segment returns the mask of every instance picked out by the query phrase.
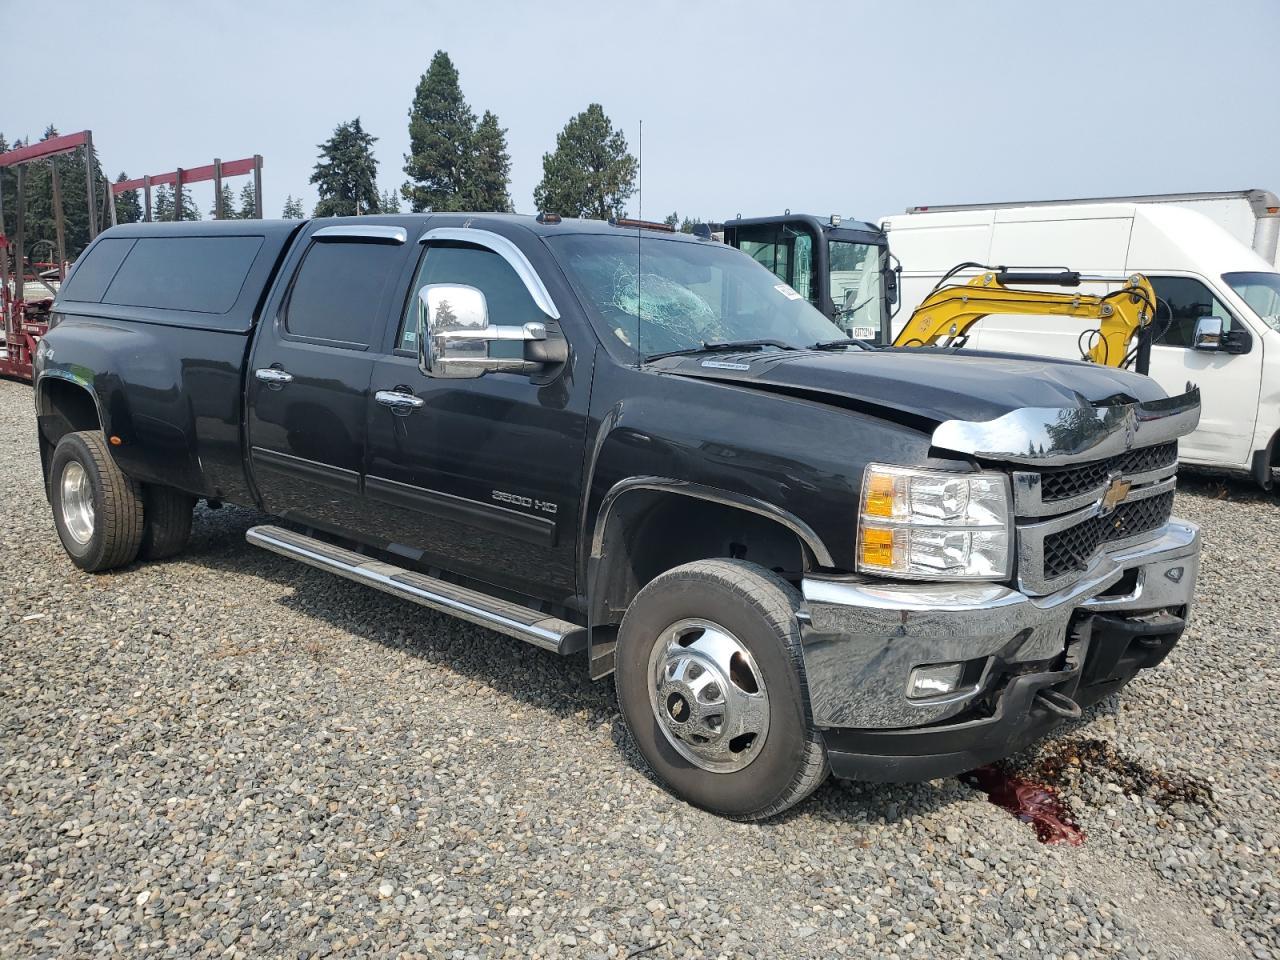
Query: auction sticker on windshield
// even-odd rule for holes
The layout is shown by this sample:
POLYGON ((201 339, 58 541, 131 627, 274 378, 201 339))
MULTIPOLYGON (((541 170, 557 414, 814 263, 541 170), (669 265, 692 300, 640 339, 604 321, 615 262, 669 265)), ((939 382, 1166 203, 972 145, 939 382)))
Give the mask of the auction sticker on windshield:
POLYGON ((798 300, 803 299, 802 295, 785 283, 780 283, 775 285, 775 289, 791 300, 798 300))

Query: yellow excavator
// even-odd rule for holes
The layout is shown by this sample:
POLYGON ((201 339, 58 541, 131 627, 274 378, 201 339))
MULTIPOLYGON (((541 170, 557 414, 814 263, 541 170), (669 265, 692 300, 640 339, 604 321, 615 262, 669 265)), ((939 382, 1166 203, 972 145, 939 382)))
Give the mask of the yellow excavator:
POLYGON ((890 330, 900 284, 900 267, 894 266, 885 233, 872 224, 832 217, 828 220, 788 212, 783 216, 743 218, 695 227, 694 232, 706 237, 720 236, 727 244, 743 250, 786 282, 854 338, 881 346, 964 346, 971 326, 987 315, 1000 314, 1071 317, 1090 324, 1082 327, 1079 343, 1082 359, 1147 373, 1156 296, 1149 282, 1140 275, 1131 276, 1121 289, 1106 295, 1010 288, 1014 285, 1077 287, 1083 282, 1102 279, 1063 269, 995 267, 965 262, 949 271, 915 311, 895 339, 890 330), (968 282, 952 281, 960 272, 975 269, 982 272, 968 282))
POLYGON ((1139 374, 1148 372, 1156 296, 1150 282, 1139 273, 1129 277, 1121 289, 1105 295, 1013 289, 1012 284, 1077 287, 1083 282, 1104 278, 1086 277, 1075 271, 1036 272, 966 263, 953 268, 921 303, 892 342, 894 347, 943 346, 963 347, 971 327, 986 315, 1003 314, 1069 317, 1096 324, 1082 329, 1079 341, 1082 358, 1113 367, 1133 367, 1139 374), (958 271, 976 268, 984 271, 966 283, 947 283, 958 271))

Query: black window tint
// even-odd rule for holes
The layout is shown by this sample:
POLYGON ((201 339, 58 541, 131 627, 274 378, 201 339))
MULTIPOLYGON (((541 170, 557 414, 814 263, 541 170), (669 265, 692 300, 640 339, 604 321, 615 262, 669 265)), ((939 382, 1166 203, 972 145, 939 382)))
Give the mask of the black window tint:
POLYGON ((1192 346, 1197 320, 1204 317, 1218 317, 1222 319, 1224 332, 1231 328, 1231 314, 1200 280, 1184 277, 1149 277, 1158 299, 1156 335, 1154 342, 1161 345, 1188 348, 1192 346))
POLYGON ((61 289, 62 299, 83 302, 100 302, 120 266, 136 242, 133 238, 103 239, 90 249, 75 266, 70 277, 61 289))
MULTIPOLYGON (((417 317, 417 295, 423 286, 436 283, 462 284, 476 287, 485 295, 490 324, 519 326, 529 322, 545 322, 547 318, 538 307, 514 269, 499 254, 484 248, 456 245, 432 245, 426 252, 416 277, 397 341, 397 349, 416 351, 416 325, 408 321, 417 317)), ((507 347, 523 349, 514 341, 509 344, 497 343, 491 346, 491 355, 497 356, 507 347)))
POLYGON ((404 248, 397 244, 343 241, 322 241, 312 244, 298 272, 288 303, 285 324, 287 332, 298 336, 368 346, 373 340, 375 323, 384 291, 395 273, 404 248))
POLYGON ((102 303, 223 315, 234 306, 263 241, 261 236, 227 236, 223 237, 158 237, 138 239, 109 285, 102 303))

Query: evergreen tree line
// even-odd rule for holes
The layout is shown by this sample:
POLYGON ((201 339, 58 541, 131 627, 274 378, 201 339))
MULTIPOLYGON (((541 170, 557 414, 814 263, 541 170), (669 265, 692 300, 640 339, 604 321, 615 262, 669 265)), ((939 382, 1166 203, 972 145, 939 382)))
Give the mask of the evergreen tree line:
MULTIPOLYGON (((457 69, 446 52, 437 51, 419 82, 409 112, 410 152, 403 157, 406 179, 397 194, 378 192, 376 183, 378 163, 373 153, 374 137, 364 130, 359 117, 338 126, 327 141, 319 145, 319 160, 310 179, 320 196, 313 216, 344 216, 359 213, 400 212, 402 199, 412 212, 512 212, 509 190, 511 162, 504 129, 490 109, 478 117, 462 93, 457 69)), ((555 150, 543 155, 543 177, 533 193, 536 208, 564 216, 606 218, 625 215, 625 204, 634 192, 638 165, 621 130, 616 130, 600 104, 592 103, 581 113, 571 118, 556 138, 555 150)))
MULTIPOLYGON (((71 152, 24 165, 24 240, 27 256, 40 261, 56 259, 56 229, 53 198, 53 170, 57 170, 62 201, 65 247, 67 259, 74 259, 89 242, 89 213, 86 192, 85 151, 83 146, 71 152)), ((15 235, 17 203, 17 174, 13 167, 0 171, 0 207, 3 211, 5 233, 15 235)), ((95 150, 91 161, 99 230, 110 225, 110 212, 105 207, 106 180, 95 150)), ((19 139, 11 143, 0 133, 0 153, 29 145, 30 141, 19 139)), ((52 125, 45 129, 42 141, 60 135, 52 125)))
MULTIPOLYGON (((378 192, 377 181, 378 162, 372 149, 377 140, 363 128, 360 117, 338 125, 330 138, 318 146, 319 157, 310 180, 320 195, 312 216, 346 216, 361 213, 399 213, 404 202, 412 212, 512 212, 509 190, 511 162, 504 129, 495 114, 487 109, 478 117, 462 93, 458 72, 447 52, 437 51, 418 84, 408 114, 411 151, 403 157, 405 180, 399 190, 378 192)), ((626 215, 626 202, 634 193, 638 165, 621 130, 616 130, 600 104, 594 103, 568 121, 557 135, 554 149, 542 156, 543 175, 533 194, 536 209, 571 217, 609 218, 626 215)), ((28 248, 54 235, 49 169, 56 163, 61 177, 68 257, 74 258, 89 241, 83 151, 76 152, 27 166, 26 229, 28 248)), ((223 218, 249 219, 255 214, 254 189, 251 181, 235 196, 230 185, 222 184, 223 218)), ((144 215, 140 191, 132 189, 115 198, 118 223, 140 222, 144 215)), ((172 220, 176 212, 172 187, 162 186, 152 192, 152 220, 172 220)), ((11 171, 5 171, 0 187, 5 213, 11 220, 17 185, 11 171)), ((306 216, 301 200, 289 194, 280 216, 298 220, 306 216)), ((201 211, 183 187, 182 220, 201 220, 201 211)), ((666 222, 688 232, 695 221, 672 214, 666 222)), ((106 182, 95 155, 93 160, 99 198, 103 197, 106 182)), ((100 228, 110 225, 110 214, 99 201, 100 228)), ((0 134, 0 151, 24 145, 21 141, 8 145, 0 134)), ((43 138, 58 135, 51 125, 43 138)), ((130 179, 122 171, 116 183, 130 179)))

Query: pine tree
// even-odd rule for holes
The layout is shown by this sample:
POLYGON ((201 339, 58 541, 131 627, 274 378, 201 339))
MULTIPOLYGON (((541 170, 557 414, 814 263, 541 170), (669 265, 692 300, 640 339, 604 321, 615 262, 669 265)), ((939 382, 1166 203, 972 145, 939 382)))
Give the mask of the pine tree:
MULTIPOLYGON (((221 186, 222 208, 222 219, 233 219, 237 218, 232 191, 229 185, 224 181, 221 186)), ((209 213, 210 217, 217 217, 217 202, 211 207, 209 213)))
POLYGON ((379 205, 381 213, 400 213, 401 209, 400 200, 395 191, 388 190, 381 193, 380 198, 379 205))
POLYGON ((472 162, 472 142, 475 131, 476 117, 462 96, 456 69, 447 53, 439 49, 418 83, 409 116, 410 153, 405 156, 404 171, 408 178, 400 190, 413 212, 458 210, 466 209, 466 185, 472 162))
MULTIPOLYGON (((57 164, 61 189, 66 256, 74 260, 89 242, 89 215, 86 187, 84 147, 72 152, 25 165, 25 234, 28 251, 34 250, 36 244, 47 241, 51 249, 56 240, 56 227, 52 191, 52 167, 57 164)), ((108 179, 103 174, 95 151, 92 160, 94 198, 98 230, 110 226, 110 209, 104 206, 108 179)), ((11 217, 16 205, 16 177, 10 169, 4 174, 6 226, 12 231, 11 217)), ((59 135, 57 129, 51 125, 43 132, 42 141, 59 135)), ((25 144, 15 143, 13 147, 25 144)))
POLYGON ((152 197, 152 220, 158 222, 165 222, 172 221, 174 217, 173 190, 165 184, 154 189, 152 197))
MULTIPOLYGON (((12 232, 13 226, 12 219, 15 213, 16 189, 16 179, 13 169, 0 169, 0 210, 4 217, 4 223, 0 225, 0 233, 6 229, 12 232)), ((0 154, 16 148, 19 144, 9 145, 2 133, 0 136, 0 154)))
MULTIPOLYGON (((138 189, 125 191, 114 198, 117 222, 121 224, 140 222, 144 216, 138 189)), ((116 183, 122 183, 130 179, 123 170, 116 179, 116 183)), ((109 216, 107 222, 110 222, 109 216)))
POLYGON ((543 156, 543 178, 533 193, 537 209, 567 216, 583 216, 604 219, 625 214, 625 201, 633 194, 637 164, 621 131, 615 131, 601 105, 593 103, 583 112, 572 118, 557 137, 556 150, 543 156))
POLYGON ((240 207, 237 215, 239 219, 257 219, 256 204, 256 191, 254 181, 250 178, 240 190, 240 207))
POLYGON ((468 201, 467 209, 486 212, 509 212, 513 209, 508 189, 510 177, 510 157, 507 149, 505 129, 499 126, 497 116, 487 110, 475 129, 472 145, 472 165, 465 193, 468 201))
MULTIPOLYGON (((174 189, 167 185, 160 185, 153 194, 153 205, 152 220, 160 222, 172 222, 175 218, 174 189)), ((184 184, 182 192, 183 202, 182 221, 199 221, 201 217, 200 211, 193 201, 188 188, 184 184)))
POLYGON ((290 194, 286 198, 282 211, 281 217, 284 219, 305 219, 305 214, 304 208, 300 199, 294 197, 290 194))
POLYGON ((377 162, 372 152, 372 145, 377 139, 364 131, 358 116, 351 122, 339 125, 330 139, 319 146, 321 159, 316 165, 309 182, 316 184, 320 198, 313 216, 347 216, 359 213, 375 213, 379 211, 379 198, 376 186, 377 162))

